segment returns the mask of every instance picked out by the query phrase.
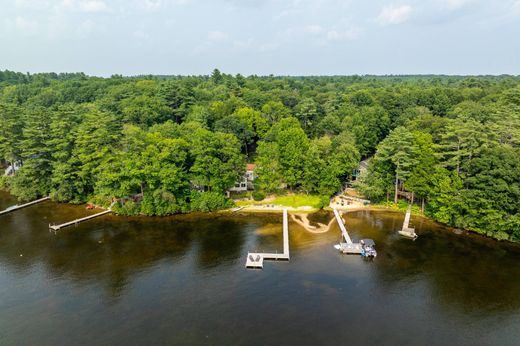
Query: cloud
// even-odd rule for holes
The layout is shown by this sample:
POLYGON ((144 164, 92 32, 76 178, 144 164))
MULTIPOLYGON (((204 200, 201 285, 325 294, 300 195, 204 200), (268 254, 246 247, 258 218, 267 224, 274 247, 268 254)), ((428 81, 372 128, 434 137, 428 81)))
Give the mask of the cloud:
POLYGON ((511 8, 511 13, 516 14, 514 15, 519 14, 520 14, 520 0, 518 0, 514 2, 511 8))
POLYGON ((325 30, 319 25, 310 25, 305 27, 305 31, 312 34, 319 34, 323 32, 325 30))
POLYGON ((29 20, 23 17, 19 16, 18 15, 15 19, 15 26, 17 30, 19 30, 29 32, 33 32, 37 29, 38 25, 39 24, 35 21, 29 20))
POLYGON ((221 31, 215 30, 213 31, 209 31, 207 36, 209 41, 214 42, 223 42, 228 40, 229 36, 227 33, 221 31))
POLYGON ((377 18, 378 22, 383 25, 395 24, 399 24, 405 22, 410 16, 413 10, 410 5, 398 5, 400 6, 393 5, 388 6, 384 7, 377 18))
POLYGON ((84 38, 88 37, 97 27, 97 23, 90 19, 86 20, 82 21, 76 30, 77 34, 81 37, 84 38))
POLYGON ((359 37, 360 31, 359 29, 349 29, 351 30, 341 31, 331 30, 327 32, 326 37, 327 41, 348 41, 357 39, 359 37))
POLYGON ((146 0, 144 1, 140 1, 139 4, 147 11, 151 12, 156 11, 160 9, 162 5, 162 0, 146 0))
MULTIPOLYGON (((314 24, 306 26, 303 30, 306 33, 314 36, 321 40, 332 41, 344 41, 353 40, 358 38, 361 30, 357 28, 351 28, 346 30, 332 29, 327 29, 319 25, 314 24)), ((292 31, 298 31, 296 28, 292 31)))
POLYGON ((29 10, 44 10, 50 7, 50 5, 48 1, 44 0, 15 0, 14 4, 16 8, 20 9, 29 10))
POLYGON ((473 0, 437 0, 437 1, 441 7, 441 8, 449 10, 457 10, 457 9, 461 8, 472 1, 473 0))
POLYGON ((79 5, 79 9, 84 12, 94 13, 97 12, 107 12, 109 9, 105 2, 98 0, 88 0, 86 1, 81 1, 79 5))
POLYGON ((90 13, 109 12, 110 8, 104 1, 100 0, 62 0, 59 6, 64 9, 73 10, 81 12, 90 13))

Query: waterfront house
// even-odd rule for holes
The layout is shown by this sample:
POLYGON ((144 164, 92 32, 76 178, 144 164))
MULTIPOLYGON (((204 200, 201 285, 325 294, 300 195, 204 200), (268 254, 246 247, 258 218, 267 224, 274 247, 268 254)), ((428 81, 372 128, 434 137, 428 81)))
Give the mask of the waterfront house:
POLYGON ((254 181, 256 177, 255 173, 256 165, 254 164, 249 163, 246 165, 246 169, 245 173, 240 180, 235 183, 235 186, 229 189, 229 192, 242 192, 254 190, 254 181))

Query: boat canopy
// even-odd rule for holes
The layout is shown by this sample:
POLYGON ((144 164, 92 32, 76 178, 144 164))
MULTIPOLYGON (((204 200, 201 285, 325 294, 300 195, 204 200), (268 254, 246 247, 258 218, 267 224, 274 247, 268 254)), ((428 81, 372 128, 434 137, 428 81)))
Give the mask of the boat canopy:
POLYGON ((371 247, 375 246, 375 242, 371 239, 364 239, 360 241, 362 242, 361 243, 366 246, 371 246, 371 247))

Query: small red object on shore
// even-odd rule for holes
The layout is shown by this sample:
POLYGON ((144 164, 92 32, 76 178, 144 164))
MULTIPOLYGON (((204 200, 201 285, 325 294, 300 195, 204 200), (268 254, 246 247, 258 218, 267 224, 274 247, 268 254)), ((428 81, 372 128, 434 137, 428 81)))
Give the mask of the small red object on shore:
POLYGON ((95 208, 96 207, 92 204, 87 204, 86 207, 87 210, 91 210, 95 208))

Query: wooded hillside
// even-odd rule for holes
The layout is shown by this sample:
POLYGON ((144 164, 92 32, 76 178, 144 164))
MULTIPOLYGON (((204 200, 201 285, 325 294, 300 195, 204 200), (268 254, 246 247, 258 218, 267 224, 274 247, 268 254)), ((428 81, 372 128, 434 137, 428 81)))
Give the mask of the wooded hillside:
POLYGON ((356 186, 371 200, 394 200, 397 191, 413 192, 417 203, 425 206, 425 213, 438 221, 503 239, 520 241, 520 78, 507 76, 494 77, 403 76, 373 77, 249 77, 226 75, 215 69, 211 76, 104 78, 90 77, 83 74, 44 74, 32 75, 0 71, 0 156, 6 164, 23 163, 22 167, 13 177, 3 177, 2 184, 23 201, 50 194, 54 200, 77 203, 92 201, 107 203, 114 198, 127 198, 127 203, 118 212, 130 214, 161 215, 197 210, 206 211, 230 206, 224 194, 244 172, 246 162, 257 162, 256 190, 266 193, 276 192, 282 187, 295 191, 330 196, 340 190, 362 159, 369 159, 369 171, 356 186), (142 193, 142 203, 134 202, 131 197, 142 193))

